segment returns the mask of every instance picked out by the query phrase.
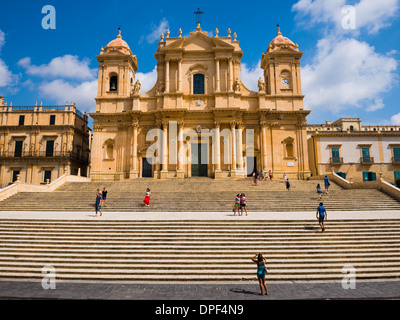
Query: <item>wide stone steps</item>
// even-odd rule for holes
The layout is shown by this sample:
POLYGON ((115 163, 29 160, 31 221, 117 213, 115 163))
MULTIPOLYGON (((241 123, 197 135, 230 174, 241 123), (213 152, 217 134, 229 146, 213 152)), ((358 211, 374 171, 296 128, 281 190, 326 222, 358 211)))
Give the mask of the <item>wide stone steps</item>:
MULTIPOLYGON (((160 212, 231 212, 233 207, 236 194, 244 192, 246 194, 248 210, 255 212, 281 212, 314 211, 319 202, 316 192, 316 186, 319 182, 323 187, 323 181, 302 181, 296 180, 291 182, 292 186, 290 191, 285 190, 285 186, 282 180, 262 181, 255 187, 251 178, 247 179, 227 181, 218 181, 206 178, 195 178, 182 180, 168 180, 138 179, 129 181, 111 182, 71 182, 65 184, 52 193, 19 193, 5 200, 0 203, 0 211, 58 211, 81 212, 94 211, 95 194, 97 189, 102 190, 105 186, 109 193, 106 206, 102 208, 102 212, 143 212, 147 211, 160 212), (147 186, 151 189, 152 194, 149 208, 144 206, 143 201, 147 186)), ((353 211, 400 210, 400 202, 388 195, 380 191, 371 189, 344 190, 332 182, 329 194, 323 194, 322 199, 328 211, 353 211)))
POLYGON ((278 221, 253 221, 249 220, 225 221, 220 220, 212 221, 146 221, 28 220, 1 219, 0 224, 0 277, 11 279, 41 279, 43 266, 53 266, 56 271, 56 278, 61 280, 136 281, 255 281, 255 264, 249 259, 257 252, 262 252, 267 259, 268 281, 281 280, 339 280, 343 278, 342 268, 349 265, 355 268, 357 279, 391 279, 400 277, 400 220, 383 219, 367 220, 334 220, 327 222, 327 229, 323 234, 316 223, 308 220, 278 221))
MULTIPOLYGON (((234 204, 235 192, 230 191, 210 192, 160 192, 152 192, 150 207, 145 207, 142 202, 144 196, 142 192, 134 192, 128 193, 120 192, 110 193, 106 206, 102 207, 102 212, 143 212, 147 211, 164 212, 199 212, 203 211, 224 212, 231 212, 234 204)), ((62 191, 57 191, 49 194, 39 193, 21 193, 0 202, 0 211, 69 211, 81 212, 94 211, 94 197, 95 191, 66 192, 62 191)), ((319 202, 316 193, 297 191, 246 191, 247 205, 249 212, 279 212, 314 211, 319 202)), ((351 211, 400 210, 400 202, 377 190, 333 190, 327 195, 323 195, 323 202, 328 211, 351 211)))

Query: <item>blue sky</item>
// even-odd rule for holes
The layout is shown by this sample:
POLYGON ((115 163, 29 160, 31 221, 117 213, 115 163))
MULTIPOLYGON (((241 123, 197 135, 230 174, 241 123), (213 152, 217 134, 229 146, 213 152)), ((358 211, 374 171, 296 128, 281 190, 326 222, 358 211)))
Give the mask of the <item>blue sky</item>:
POLYGON ((259 67, 262 52, 266 51, 269 43, 275 36, 277 31, 276 24, 280 24, 283 35, 298 43, 300 51, 304 52, 301 62, 303 92, 305 96, 304 108, 313 110, 308 118, 308 123, 319 123, 344 117, 361 117, 364 124, 400 124, 400 102, 399 78, 400 40, 399 0, 351 0, 241 1, 202 1, 197 3, 186 1, 83 1, 70 0, 20 1, 2 2, 0 14, 0 95, 5 97, 5 101, 14 105, 33 105, 37 101, 46 105, 63 104, 67 101, 75 101, 80 111, 94 112, 97 86, 97 55, 104 46, 116 37, 118 26, 122 31, 122 36, 138 59, 139 67, 137 77, 141 79, 143 92, 152 87, 155 80, 155 52, 160 33, 169 28, 172 36, 178 36, 178 29, 182 29, 184 36, 195 29, 195 12, 199 6, 204 13, 201 17, 202 29, 211 33, 218 27, 220 36, 226 35, 228 28, 237 33, 241 48, 244 53, 242 60, 242 82, 251 89, 256 90, 258 77, 263 73, 259 67), (53 5, 56 11, 56 29, 42 29, 42 20, 46 15, 41 12, 44 5, 53 5), (343 22, 352 22, 351 17, 355 17, 355 25, 351 28, 343 27, 343 22), (342 11, 346 5, 351 6, 352 11, 342 11))

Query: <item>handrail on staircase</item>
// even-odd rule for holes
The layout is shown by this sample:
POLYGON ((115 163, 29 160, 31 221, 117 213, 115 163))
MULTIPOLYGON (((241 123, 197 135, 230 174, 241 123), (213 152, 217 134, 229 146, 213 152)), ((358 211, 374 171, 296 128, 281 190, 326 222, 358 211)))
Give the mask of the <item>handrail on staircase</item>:
POLYGON ((35 185, 24 183, 19 180, 16 181, 12 184, 0 190, 0 202, 20 192, 51 192, 55 190, 61 186, 65 183, 69 181, 86 181, 91 180, 90 178, 75 176, 67 174, 64 174, 52 182, 44 185, 35 185))

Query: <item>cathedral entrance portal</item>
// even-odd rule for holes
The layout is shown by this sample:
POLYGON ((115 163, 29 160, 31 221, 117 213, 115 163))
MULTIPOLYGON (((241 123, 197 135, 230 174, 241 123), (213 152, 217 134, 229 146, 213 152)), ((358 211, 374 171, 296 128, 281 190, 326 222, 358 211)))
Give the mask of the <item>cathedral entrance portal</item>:
POLYGON ((152 165, 145 156, 144 158, 143 156, 142 161, 142 177, 152 177, 152 165))
POLYGON ((197 176, 198 177, 207 177, 208 165, 207 166, 208 159, 207 148, 207 144, 201 143, 192 143, 191 146, 191 176, 193 177, 197 176))
POLYGON ((248 177, 252 176, 252 174, 256 169, 257 171, 256 164, 256 157, 247 157, 246 161, 247 165, 247 175, 248 177))

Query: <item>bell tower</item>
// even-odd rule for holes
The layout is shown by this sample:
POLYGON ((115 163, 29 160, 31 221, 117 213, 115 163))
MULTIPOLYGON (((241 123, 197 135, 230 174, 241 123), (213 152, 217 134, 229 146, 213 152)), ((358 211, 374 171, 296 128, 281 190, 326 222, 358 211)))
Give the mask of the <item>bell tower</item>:
MULTIPOLYGON (((293 43, 291 40, 283 36, 278 26, 278 32, 275 38, 270 43, 266 52, 262 54, 261 67, 264 71, 265 90, 267 95, 272 96, 278 96, 281 98, 285 99, 285 96, 289 96, 293 98, 293 110, 303 109, 302 101, 304 96, 302 94, 300 68, 300 59, 303 53, 298 51, 298 45, 293 43)), ((278 102, 277 107, 280 106, 278 102)))
MULTIPOLYGON (((100 55, 96 56, 99 62, 98 88, 98 92, 96 100, 98 102, 105 98, 107 99, 114 98, 128 98, 135 94, 138 85, 135 81, 135 74, 138 69, 137 59, 135 55, 133 55, 127 43, 122 38, 120 29, 116 38, 107 44, 106 48, 101 48, 100 55)), ((98 104, 97 102, 96 111, 98 111, 98 104)))

